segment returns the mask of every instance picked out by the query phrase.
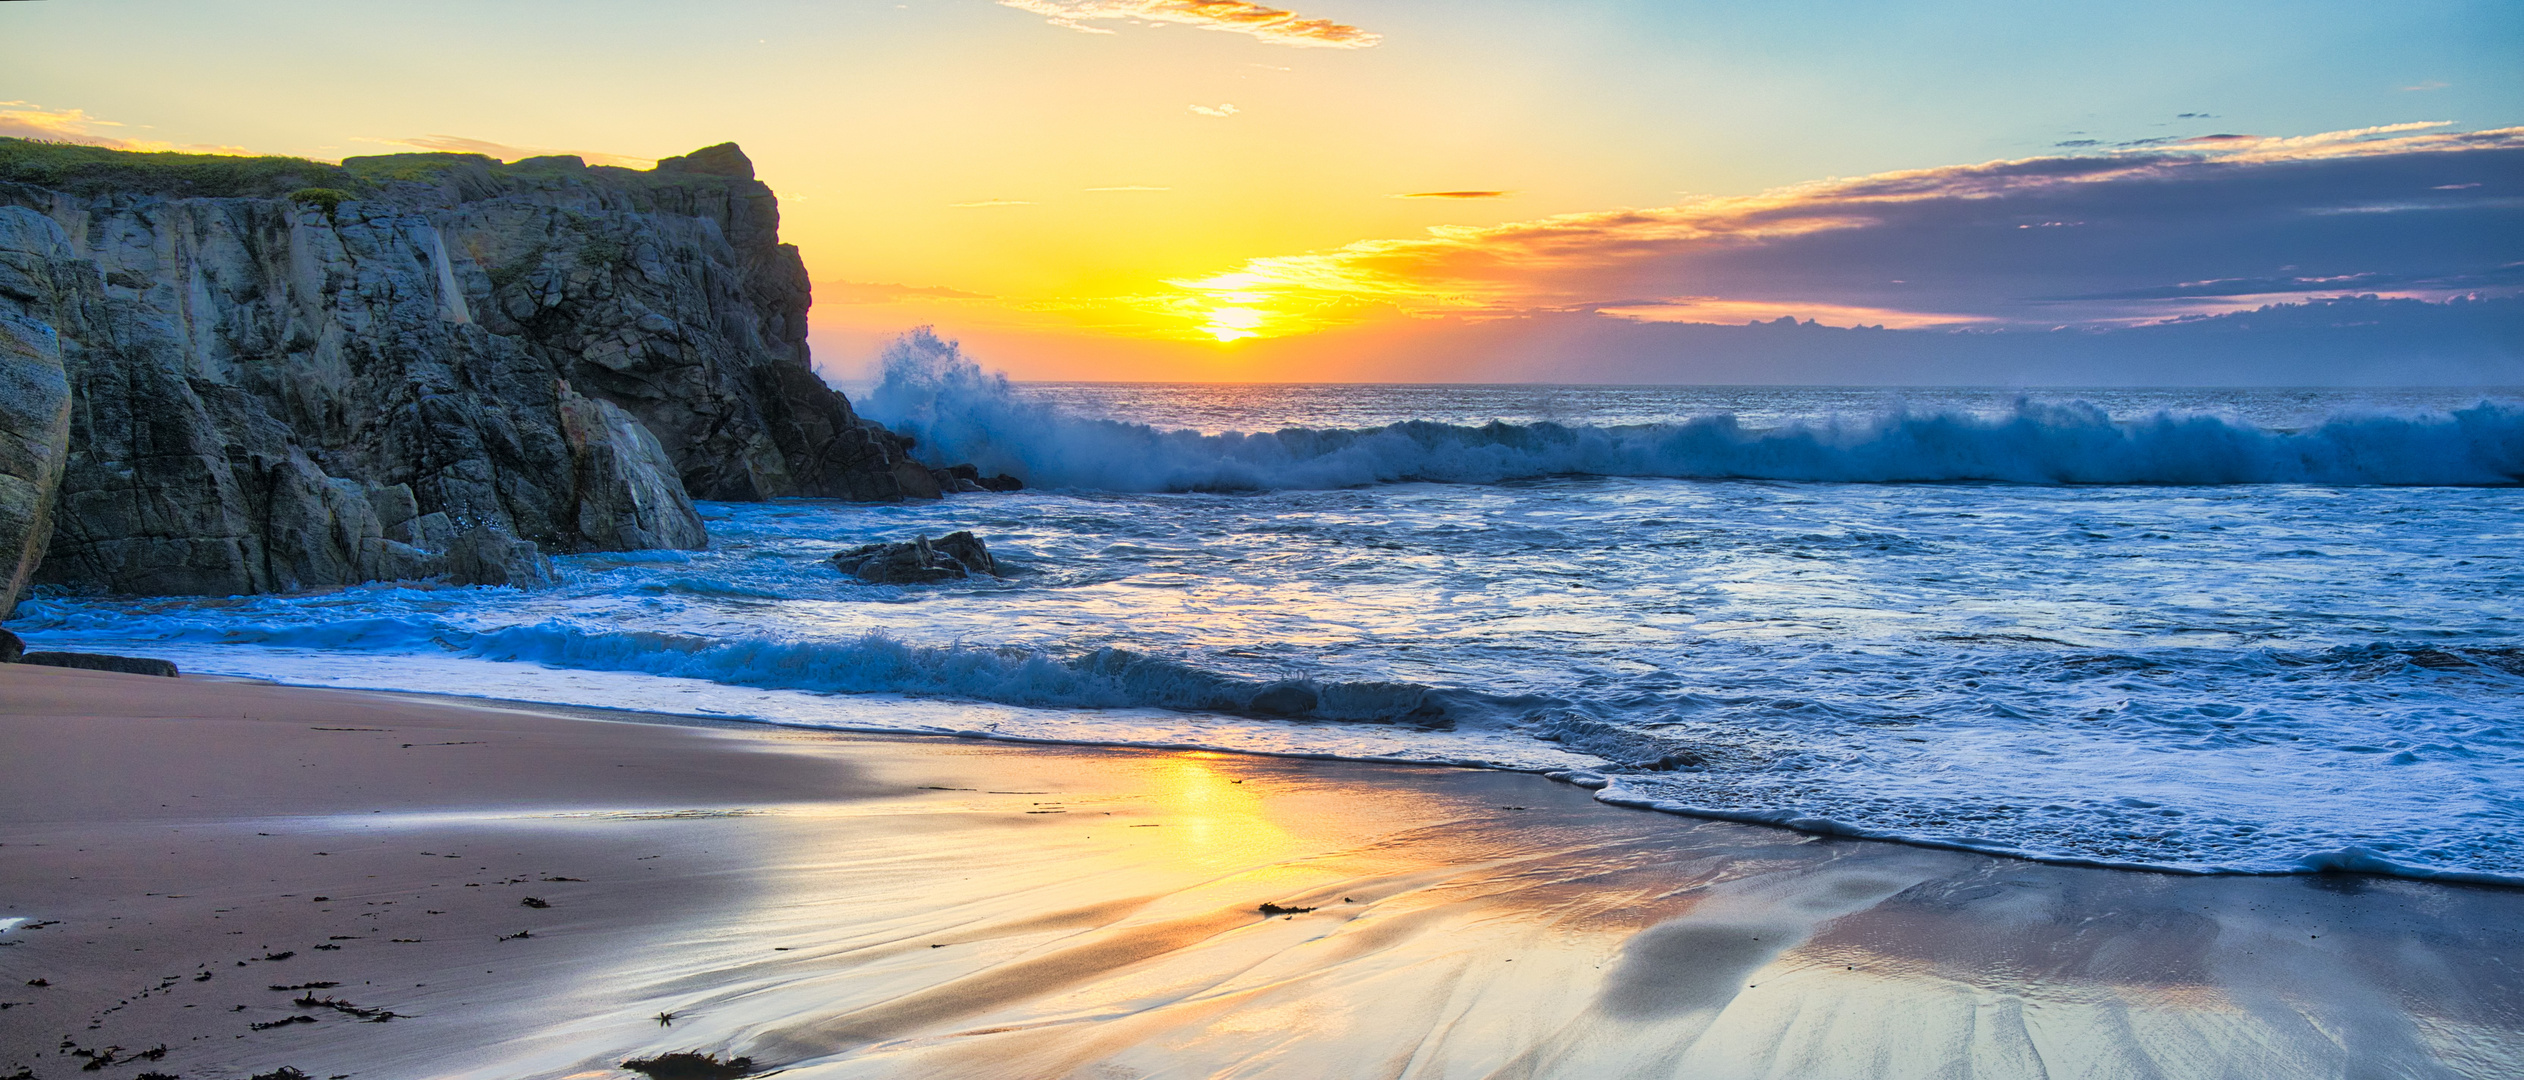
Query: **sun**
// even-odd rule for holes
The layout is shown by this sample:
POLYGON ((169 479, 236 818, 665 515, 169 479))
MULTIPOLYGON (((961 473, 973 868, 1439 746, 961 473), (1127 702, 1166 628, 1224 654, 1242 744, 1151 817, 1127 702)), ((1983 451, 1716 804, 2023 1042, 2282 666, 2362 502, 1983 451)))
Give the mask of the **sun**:
POLYGON ((1202 330, 1221 342, 1225 342, 1255 337, 1265 317, 1264 312, 1248 307, 1218 307, 1210 310, 1202 330))

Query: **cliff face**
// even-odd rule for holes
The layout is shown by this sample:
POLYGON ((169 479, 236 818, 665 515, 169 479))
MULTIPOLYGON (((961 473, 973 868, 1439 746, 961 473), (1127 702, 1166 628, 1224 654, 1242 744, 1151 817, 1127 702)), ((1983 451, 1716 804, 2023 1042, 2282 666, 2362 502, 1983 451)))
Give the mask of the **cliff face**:
POLYGON ((936 496, 936 480, 908 456, 906 441, 862 420, 809 370, 805 340, 809 289, 796 249, 777 240, 777 201, 734 145, 709 148, 642 173, 546 157, 505 166, 475 155, 391 155, 342 163, 125 154, 0 140, 0 572, 41 561, 37 579, 122 592, 216 594, 287 591, 431 574, 492 583, 536 576, 542 552, 701 546, 706 541, 690 500, 814 496, 869 500, 936 496), (45 470, 58 470, 48 552, 42 550, 45 470))
POLYGON ((33 215, 0 207, 0 619, 6 618, 43 557, 50 532, 50 513, 67 450, 72 396, 62 360, 60 335, 48 324, 23 316, 26 307, 54 310, 76 290, 64 290, 64 278, 77 282, 75 259, 33 215))

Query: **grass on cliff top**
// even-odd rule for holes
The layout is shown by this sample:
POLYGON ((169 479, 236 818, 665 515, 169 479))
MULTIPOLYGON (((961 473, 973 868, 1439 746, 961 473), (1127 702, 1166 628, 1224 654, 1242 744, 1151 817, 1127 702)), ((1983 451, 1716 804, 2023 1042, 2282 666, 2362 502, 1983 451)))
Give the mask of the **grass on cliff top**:
POLYGON ((358 186, 358 181, 338 166, 292 157, 121 151, 85 145, 0 137, 0 181, 25 183, 77 195, 136 192, 215 197, 271 197, 311 186, 342 188, 358 186))
POLYGON ((692 173, 661 174, 608 167, 569 167, 558 158, 532 158, 506 165, 484 155, 451 153, 406 153, 347 158, 339 165, 292 157, 126 151, 76 144, 0 137, 0 182, 23 183, 83 197, 125 192, 200 197, 276 198, 313 190, 343 199, 367 197, 395 183, 439 184, 450 171, 471 167, 492 177, 547 178, 557 174, 578 173, 609 179, 680 183, 716 182, 718 178, 692 173))

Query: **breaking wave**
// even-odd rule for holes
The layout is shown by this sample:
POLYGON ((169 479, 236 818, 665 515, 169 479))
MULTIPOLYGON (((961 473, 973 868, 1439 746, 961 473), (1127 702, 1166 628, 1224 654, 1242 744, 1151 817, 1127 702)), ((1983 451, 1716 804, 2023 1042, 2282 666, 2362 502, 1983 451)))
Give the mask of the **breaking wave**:
POLYGON ((2524 483, 2524 405, 2486 401, 2448 413, 2339 413, 2303 430, 2274 430, 2215 415, 2166 413, 2119 421, 2091 403, 2019 401, 2004 415, 1900 411, 1754 429, 1726 412, 1669 424, 1605 427, 1494 422, 1478 427, 1417 421, 1359 430, 1290 428, 1274 432, 1210 434, 1073 414, 1025 397, 1002 375, 986 373, 951 343, 922 329, 897 340, 882 359, 881 383, 862 402, 863 413, 917 439, 923 456, 1013 474, 1038 487, 1124 491, 1214 491, 1341 488, 1402 481, 1485 483, 1557 475, 1886 483, 1987 482, 2035 485, 2190 485, 2285 484, 2416 486, 2504 486, 2524 483))
MULTIPOLYGON (((880 633, 831 640, 721 639, 672 632, 599 630, 555 620, 484 630, 459 629, 420 619, 387 617, 288 625, 210 627, 160 624, 150 636, 167 643, 243 645, 283 649, 451 655, 470 659, 535 663, 551 668, 639 673, 750 687, 825 693, 936 696, 1028 707, 1107 709, 1148 708, 1302 720, 1442 726, 1481 695, 1440 691, 1413 683, 1295 678, 1262 680, 1209 671, 1189 663, 1113 647, 1062 655, 1018 646, 918 645, 880 633)), ((45 620, 49 628, 78 629, 78 620, 45 620)))

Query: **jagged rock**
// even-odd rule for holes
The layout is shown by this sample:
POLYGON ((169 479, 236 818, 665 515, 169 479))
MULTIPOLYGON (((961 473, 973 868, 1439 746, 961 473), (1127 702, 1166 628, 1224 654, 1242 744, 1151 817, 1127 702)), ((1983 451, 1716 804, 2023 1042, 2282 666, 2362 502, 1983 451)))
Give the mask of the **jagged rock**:
POLYGON ((960 531, 943 536, 933 544, 934 550, 955 560, 971 572, 991 576, 1000 576, 998 565, 981 540, 970 531, 960 531))
POLYGON ((179 670, 173 662, 162 659, 130 657, 112 655, 53 651, 25 652, 16 662, 32 665, 82 669, 164 677, 179 677, 179 670))
POLYGON ((478 527, 460 532, 448 543, 443 559, 443 576, 452 583, 478 585, 511 585, 521 587, 537 587, 549 585, 552 579, 550 563, 534 543, 487 528, 478 527))
POLYGON ((474 154, 400 154, 343 162, 137 154, 0 139, 0 574, 127 593, 233 594, 314 589, 373 579, 536 580, 544 553, 704 545, 692 499, 936 497, 942 488, 902 438, 860 418, 810 371, 806 342, 809 285, 795 247, 779 243, 777 201, 734 145, 712 147, 642 172, 547 156, 505 165, 474 154))
POLYGON ((928 470, 937 484, 944 492, 955 493, 1003 492, 1022 490, 1024 485, 1021 479, 1005 474, 982 477, 975 465, 959 464, 946 468, 928 470))
POLYGON ((924 534, 912 541, 864 545, 833 556, 831 560, 838 569, 873 584, 918 584, 960 579, 974 575, 997 576, 998 566, 980 539, 968 531, 959 531, 932 541, 924 534))

